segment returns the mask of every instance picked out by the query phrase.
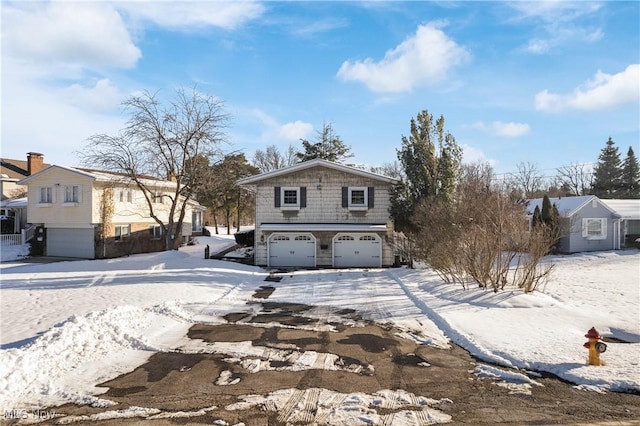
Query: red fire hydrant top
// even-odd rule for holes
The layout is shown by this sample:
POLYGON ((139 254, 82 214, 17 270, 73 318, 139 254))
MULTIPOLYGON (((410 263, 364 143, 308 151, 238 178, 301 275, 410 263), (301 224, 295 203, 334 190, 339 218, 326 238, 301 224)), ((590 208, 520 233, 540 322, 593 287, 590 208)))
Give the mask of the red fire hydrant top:
POLYGON ((602 337, 599 333, 595 328, 596 327, 592 327, 587 333, 585 336, 586 338, 595 339, 601 339, 602 337))

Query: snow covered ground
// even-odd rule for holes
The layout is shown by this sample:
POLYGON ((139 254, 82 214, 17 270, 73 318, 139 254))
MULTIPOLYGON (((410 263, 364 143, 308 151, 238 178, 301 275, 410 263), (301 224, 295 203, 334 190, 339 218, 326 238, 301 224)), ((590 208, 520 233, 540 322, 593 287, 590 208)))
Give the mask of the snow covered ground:
MULTIPOLYGON (((242 309, 269 273, 261 268, 202 258, 207 243, 213 254, 235 244, 231 236, 198 237, 198 245, 185 247, 177 251, 147 254, 107 260, 30 264, 4 261, 9 256, 2 247, 0 294, 0 409, 30 409, 74 402, 108 407, 114 403, 101 398, 97 384, 140 366, 154 352, 176 349, 232 353, 232 349, 187 339, 186 332, 193 323, 224 323, 223 315, 242 309)), ((268 300, 356 309, 368 319, 396 324, 407 336, 427 345, 446 346, 452 340, 483 360, 501 366, 554 373, 584 389, 602 391, 640 391, 640 252, 603 252, 549 258, 558 265, 544 293, 525 294, 515 289, 494 293, 478 289, 464 290, 455 284, 445 284, 429 269, 339 270, 301 271, 286 275, 268 300), (604 336, 617 338, 630 343, 610 343, 602 358, 607 364, 599 367, 585 365, 588 352, 583 346, 585 333, 593 326, 604 336)), ((486 366, 476 370, 477 375, 509 377, 537 385, 519 373, 486 366)), ((330 354, 303 354, 302 368, 318 368, 319 362, 331 369, 330 354)), ((384 392, 373 395, 344 395, 336 398, 347 404, 385 400, 384 392)), ((294 391, 261 396, 281 405, 283 396, 294 391)), ((146 415, 168 416, 142 407, 132 407, 146 415)), ((113 416, 135 416, 139 414, 114 410, 113 416)), ((212 408, 203 406, 197 415, 212 408)))

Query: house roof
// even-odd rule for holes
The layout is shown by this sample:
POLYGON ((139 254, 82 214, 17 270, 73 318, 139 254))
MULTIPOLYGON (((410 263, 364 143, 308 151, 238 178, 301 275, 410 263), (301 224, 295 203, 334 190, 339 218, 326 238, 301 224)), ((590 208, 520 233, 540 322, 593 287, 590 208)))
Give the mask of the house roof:
MULTIPOLYGON (((550 197, 551 205, 555 204, 560 215, 566 217, 571 217, 576 213, 584 206, 589 203, 594 199, 598 200, 601 203, 614 214, 616 212, 605 204, 597 197, 593 195, 587 196, 563 197, 550 197)), ((537 205, 541 210, 542 208, 543 198, 539 198, 535 199, 531 199, 527 201, 527 214, 533 214, 537 205)))
POLYGON ((601 201, 611 209, 623 219, 640 220, 640 199, 602 199, 601 201))
POLYGON ((396 179, 381 175, 364 170, 325 160, 319 159, 314 159, 276 170, 263 173, 238 180, 238 185, 252 185, 264 180, 316 167, 322 167, 377 180, 388 183, 395 183, 399 181, 396 179))
MULTIPOLYGON (((0 175, 5 175, 9 178, 16 179, 22 179, 29 176, 28 169, 28 162, 24 160, 19 160, 4 158, 0 158, 0 175)), ((43 168, 47 168, 52 165, 43 162, 43 168)))
POLYGON ((0 206, 6 208, 26 208, 27 206, 27 197, 22 197, 20 198, 9 199, 1 201, 0 202, 0 206))
MULTIPOLYGON (((34 179, 45 175, 55 170, 61 170, 80 175, 99 182, 129 182, 130 180, 126 174, 89 169, 69 167, 65 166, 53 165, 48 168, 25 178, 19 181, 18 184, 23 185, 34 179)), ((160 183, 166 186, 175 186, 175 182, 160 179, 148 176, 144 176, 142 180, 147 184, 160 183)))

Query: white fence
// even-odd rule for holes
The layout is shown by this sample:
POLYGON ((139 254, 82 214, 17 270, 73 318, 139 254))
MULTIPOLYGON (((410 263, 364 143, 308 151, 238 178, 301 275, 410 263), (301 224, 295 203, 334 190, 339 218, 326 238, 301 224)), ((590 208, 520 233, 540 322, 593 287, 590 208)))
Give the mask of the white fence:
POLYGON ((0 234, 0 242, 2 246, 11 245, 21 245, 25 244, 32 239, 35 233, 35 228, 37 228, 33 225, 28 228, 22 230, 20 234, 0 234))

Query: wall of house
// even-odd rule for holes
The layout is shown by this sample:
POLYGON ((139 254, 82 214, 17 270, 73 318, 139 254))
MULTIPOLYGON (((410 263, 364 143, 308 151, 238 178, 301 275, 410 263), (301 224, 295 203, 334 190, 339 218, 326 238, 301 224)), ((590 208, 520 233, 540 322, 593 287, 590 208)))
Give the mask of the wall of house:
POLYGON ((611 211, 604 206, 599 200, 594 199, 595 202, 590 202, 584 206, 575 214, 569 219, 570 237, 562 241, 569 244, 562 247, 563 251, 570 253, 607 250, 614 250, 614 222, 611 211), (591 239, 583 236, 583 220, 588 218, 602 218, 606 219, 606 234, 604 239, 591 239))
POLYGON ((28 223, 43 223, 50 227, 81 228, 89 227, 92 222, 92 212, 93 196, 92 191, 93 179, 63 170, 53 170, 28 182, 28 223), (78 203, 65 203, 65 189, 66 185, 80 185, 80 199, 78 203), (40 204, 40 187, 52 187, 52 204, 40 204))
MULTIPOLYGON (((255 261, 256 265, 267 265, 267 243, 270 232, 261 232, 260 223, 317 223, 340 224, 387 224, 389 230, 393 228, 389 218, 389 191, 392 185, 377 180, 323 167, 314 167, 285 175, 275 177, 259 182, 256 189, 256 217, 258 222, 256 226, 255 261), (374 187, 374 207, 366 210, 350 210, 342 206, 342 187, 374 187), (285 210, 275 206, 274 187, 306 187, 306 206, 296 210, 285 210)), ((331 267, 333 262, 332 239, 336 232, 318 231, 312 232, 316 239, 316 265, 320 267, 331 267)), ((382 262, 384 266, 393 265, 395 252, 392 242, 386 232, 378 233, 382 240, 382 262)))
POLYGON ((379 181, 322 167, 315 167, 283 176, 277 177, 260 182, 257 187, 256 200, 256 217, 265 223, 387 223, 389 219, 389 193, 390 185, 379 181), (343 186, 360 187, 375 186, 375 197, 374 208, 364 211, 350 211, 341 205, 343 186), (307 207, 296 211, 286 211, 275 207, 274 187, 289 187, 307 187, 307 207))

